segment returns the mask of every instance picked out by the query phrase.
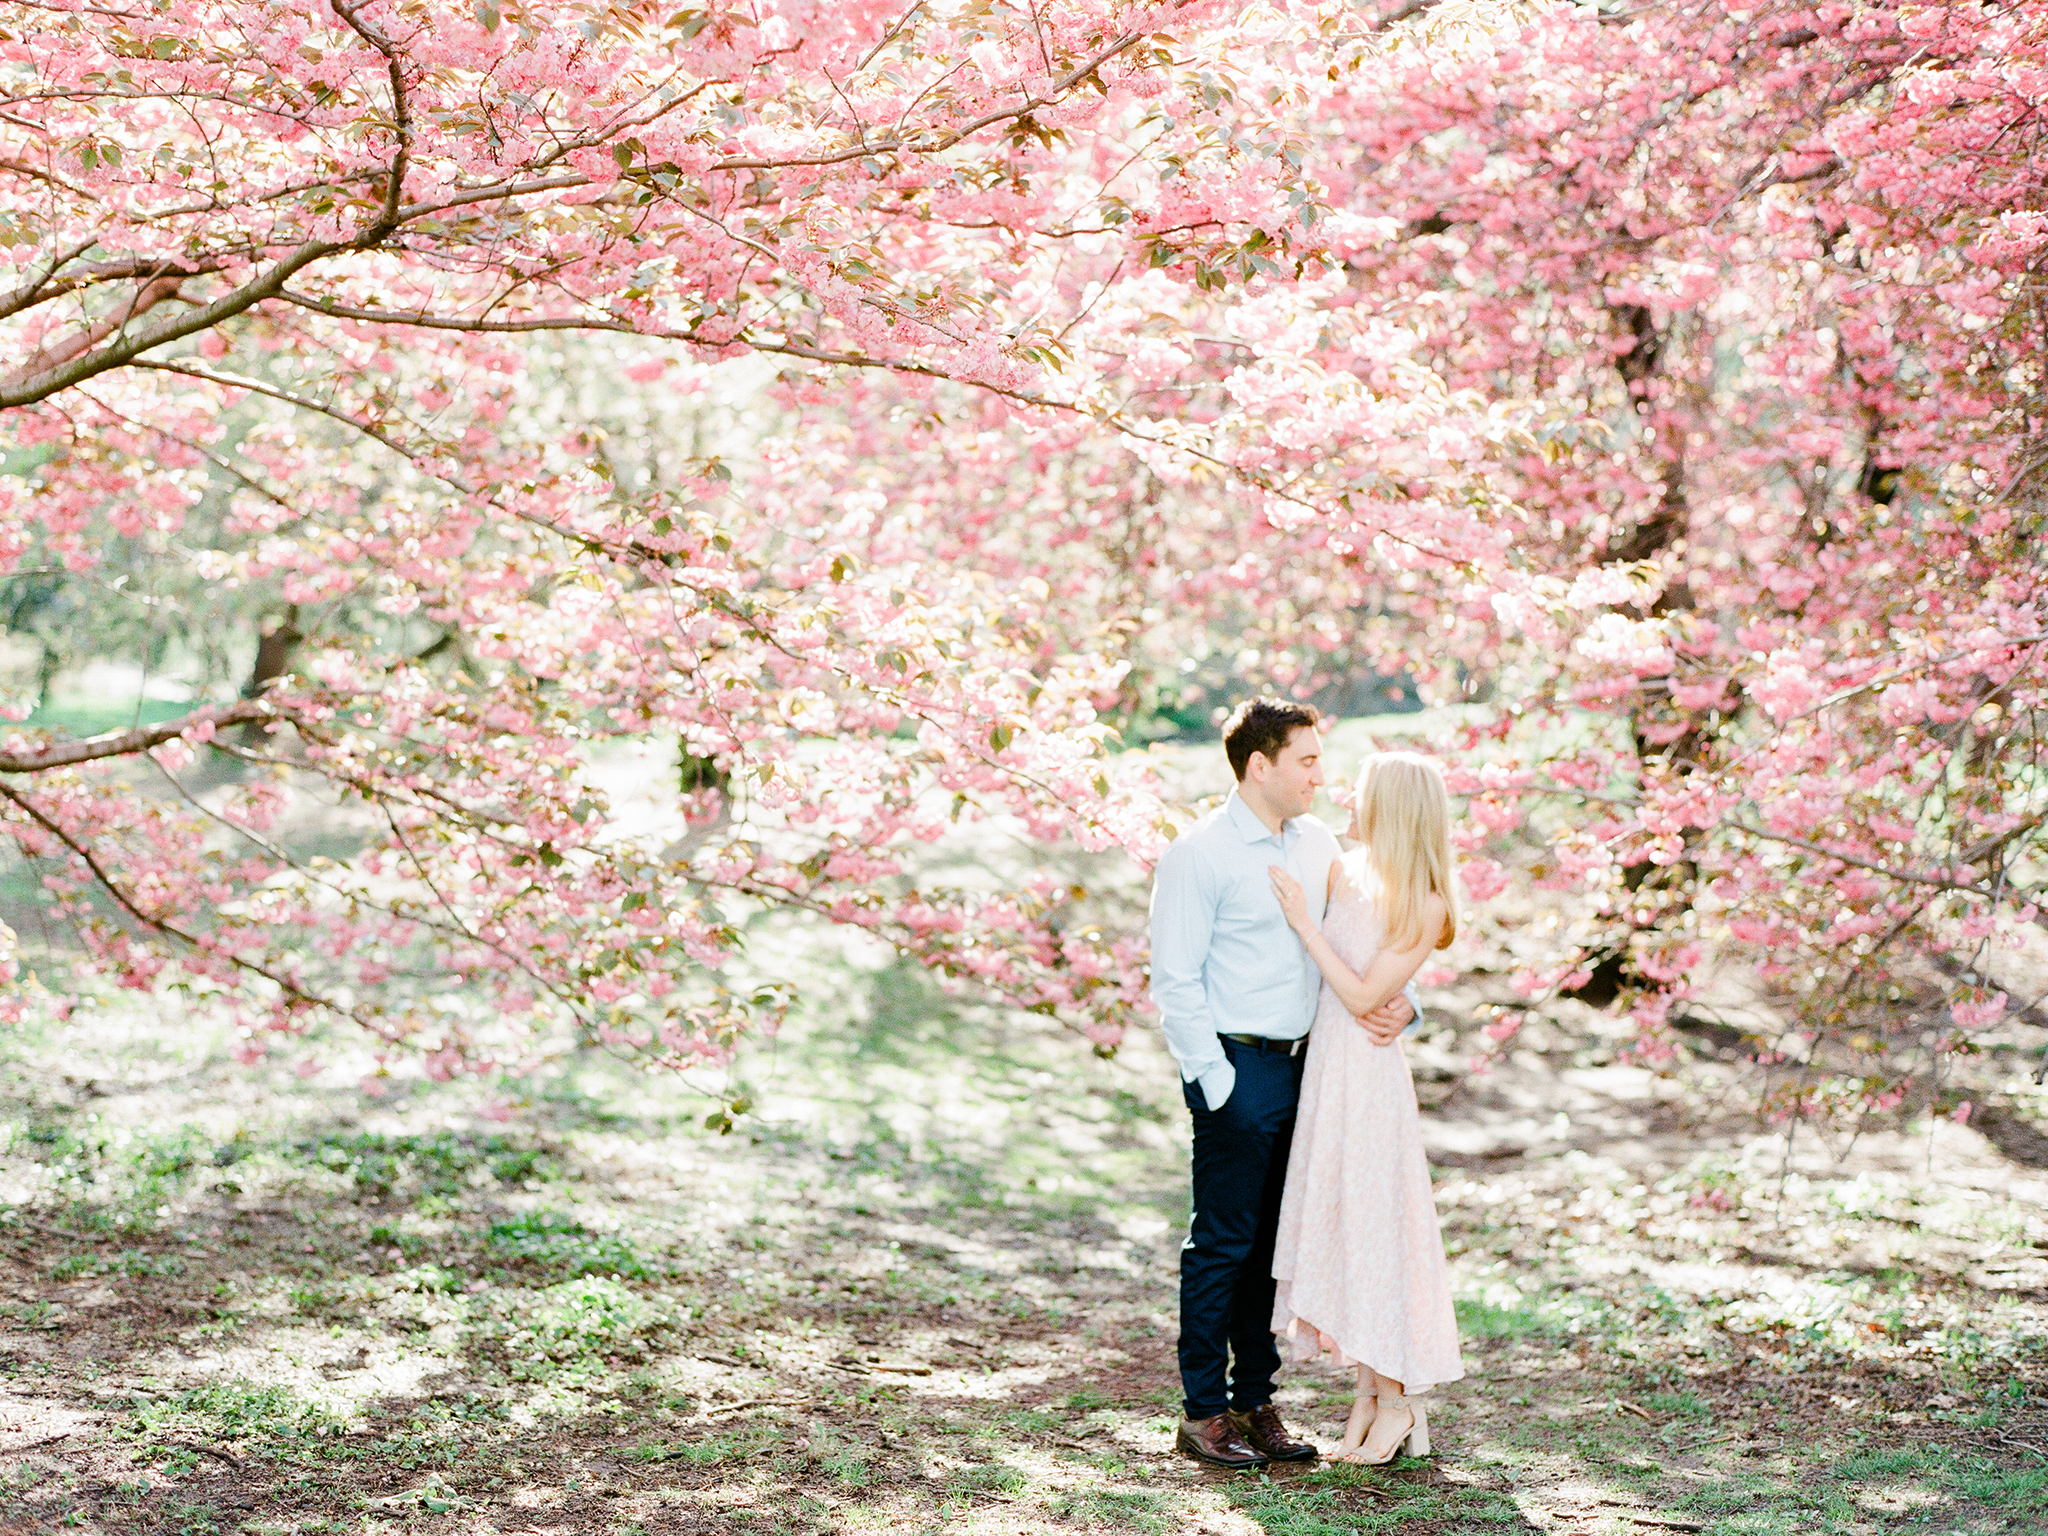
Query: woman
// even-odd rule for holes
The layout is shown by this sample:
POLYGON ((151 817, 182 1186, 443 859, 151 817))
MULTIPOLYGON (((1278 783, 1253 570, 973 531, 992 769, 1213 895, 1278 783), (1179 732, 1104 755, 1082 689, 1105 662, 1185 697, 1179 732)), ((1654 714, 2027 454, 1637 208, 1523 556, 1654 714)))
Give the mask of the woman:
POLYGON ((1360 776, 1351 832, 1358 845, 1331 867, 1328 905, 1321 930, 1309 919, 1301 886, 1276 865, 1270 871, 1275 894, 1324 978, 1307 1056, 1275 1250, 1276 1302, 1273 1326, 1298 1359, 1328 1355, 1335 1365, 1357 1368, 1357 1392, 1337 1459, 1375 1465, 1429 1450, 1423 1404, 1412 1395, 1463 1376, 1454 1314, 1410 1071, 1398 1044, 1377 1045, 1358 1020, 1401 990, 1431 951, 1450 945, 1456 933, 1446 786, 1437 765, 1412 753, 1382 753, 1367 759, 1360 776))

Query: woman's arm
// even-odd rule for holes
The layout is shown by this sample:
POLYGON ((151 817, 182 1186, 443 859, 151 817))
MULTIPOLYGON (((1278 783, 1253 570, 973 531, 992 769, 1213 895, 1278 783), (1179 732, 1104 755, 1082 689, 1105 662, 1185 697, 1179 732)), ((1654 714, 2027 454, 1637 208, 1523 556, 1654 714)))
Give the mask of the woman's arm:
POLYGON ((1400 992, 1433 949, 1432 934, 1440 931, 1448 909, 1440 898, 1432 893, 1425 905, 1422 937, 1411 947, 1401 950, 1382 949, 1362 976, 1345 964, 1309 918, 1301 885, 1276 864, 1268 868, 1274 891, 1286 917, 1340 1002, 1355 1015, 1370 1014, 1400 992))

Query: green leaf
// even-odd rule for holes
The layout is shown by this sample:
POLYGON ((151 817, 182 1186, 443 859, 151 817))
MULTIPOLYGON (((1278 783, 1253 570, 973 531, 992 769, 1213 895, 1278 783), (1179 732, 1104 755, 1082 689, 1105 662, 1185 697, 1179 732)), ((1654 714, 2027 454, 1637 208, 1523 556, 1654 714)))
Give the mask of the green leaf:
POLYGON ((564 856, 555 849, 551 843, 543 843, 536 852, 536 856, 543 865, 550 868, 557 867, 564 863, 564 856))
POLYGON ((643 909, 647 904, 647 896, 645 892, 639 891, 632 891, 622 900, 622 911, 628 912, 643 909))
POLYGON ((835 556, 830 569, 831 579, 836 583, 842 582, 856 569, 848 557, 842 554, 835 556))
POLYGON ((488 32, 495 32, 501 23, 501 10, 498 0, 475 0, 474 13, 479 24, 488 32))
POLYGON ((667 535, 673 531, 673 522, 670 516, 664 514, 655 520, 653 527, 653 532, 658 535, 667 535))
POLYGON ((1004 751, 1013 740, 1014 732, 1008 724, 998 724, 990 730, 988 739, 992 749, 998 752, 1004 751))

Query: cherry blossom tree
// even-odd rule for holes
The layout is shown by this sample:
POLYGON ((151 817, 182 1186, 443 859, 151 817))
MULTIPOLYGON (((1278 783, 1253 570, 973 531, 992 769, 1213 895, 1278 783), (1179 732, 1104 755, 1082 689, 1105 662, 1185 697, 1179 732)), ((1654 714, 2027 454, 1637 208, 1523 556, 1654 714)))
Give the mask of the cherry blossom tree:
POLYGON ((1262 273, 1288 281, 1311 191, 1278 112, 1238 94, 1232 47, 1297 26, 1279 12, 1247 23, 1226 6, 473 7, 332 3, 0 8, 8 131, 0 228, 12 274, 0 406, 7 558, 89 574, 120 540, 175 558, 186 518, 215 498, 228 541, 188 552, 189 575, 231 594, 273 588, 280 602, 244 697, 87 741, 17 733, 0 757, 7 829, 97 963, 128 986, 184 985, 238 1010, 251 1053, 335 1014, 444 1074, 517 1064, 553 1020, 673 1063, 718 1056, 780 996, 734 996, 716 977, 738 935, 722 901, 781 903, 874 930, 919 957, 1114 1040, 1142 979, 1141 954, 1049 878, 1014 892, 909 885, 900 850, 964 817, 1003 816, 1033 835, 1150 855, 1171 823, 1106 747, 1098 715, 1128 666, 1115 645, 1048 645, 1020 633, 1016 595, 961 564, 869 565, 826 544, 791 542, 704 460, 627 494, 594 432, 535 401, 535 338, 554 331, 616 336, 629 378, 657 391, 673 363, 761 352, 820 369, 945 381, 1256 483, 1275 472, 1260 422, 1310 398, 1379 426, 1459 409, 1423 379, 1409 397, 1369 398, 1345 375, 1292 377, 1259 406, 1200 427, 1130 413, 1063 373, 1063 333, 1118 276, 1162 269, 1195 293, 1262 273), (613 821, 586 768, 592 740, 649 733, 678 741, 702 835, 660 848, 613 821), (302 860, 271 836, 288 795, 319 785, 371 807, 383 830, 349 861, 302 860), (249 772, 204 798, 176 778, 200 749, 231 754, 249 772), (1083 246, 1096 279, 1061 275, 1083 246))
POLYGON ((1710 959, 1753 952, 1813 1008, 1789 1040, 1788 1105, 1882 1100, 1896 1076, 1843 1069, 1828 1050, 1886 1012, 1912 956, 1957 973, 1953 1043, 1995 1011, 1981 947, 2035 919, 2037 607, 2041 6, 1076 4, 644 6, 187 3, 130 9, 3 0, 0 529, 12 568, 89 574, 125 550, 264 616, 247 689, 174 721, 80 741, 23 730, 0 746, 5 827, 101 966, 130 986, 187 986, 239 1011, 251 1052, 337 1016, 443 1074, 520 1065, 559 1024, 666 1062, 716 1059, 787 997, 719 984, 748 908, 815 911, 1113 1044, 1140 1002, 1143 956, 1134 918, 1049 875, 1020 890, 949 889, 916 874, 912 850, 975 821, 1149 861, 1176 822, 1115 728, 1176 694, 1190 656, 1307 693, 1359 674, 1396 674, 1482 713, 1447 748, 1470 800, 1468 885, 1534 880, 1589 915, 1523 956, 1527 990, 1625 996, 1654 1055, 1710 959), (636 466, 560 374, 572 344, 650 398, 720 386, 714 364, 750 353, 778 361, 778 437, 745 464, 669 449, 636 466), (674 741, 694 832, 655 838, 614 814, 589 768, 595 743, 674 741), (380 829, 348 860, 301 859, 273 835, 291 794, 343 794, 380 829), (234 757, 239 777, 204 791, 186 769, 196 751, 234 757))
MULTIPOLYGON (((1363 82, 1362 122, 1392 94, 1408 112, 1399 129, 1354 140, 1351 189, 1403 221, 1406 237, 1360 270, 1369 286, 1423 285, 1449 297, 1427 356, 1450 383, 1543 402, 1553 424, 1503 487, 1528 517, 1513 568, 1441 607, 1458 659, 1509 704, 1457 745, 1504 744, 1463 771, 1474 850, 1531 817, 1541 845, 1515 871, 1549 890, 1580 888, 1603 914, 1520 980, 1532 995, 1583 988, 1629 997, 1651 1058, 1667 1051, 1705 966, 1749 956, 1800 1005, 1786 1034, 1759 1042, 1783 1065, 1773 1108, 1788 1114, 1895 1104, 1908 1069, 1934 1068, 2002 1010, 1992 951, 2039 927, 2043 803, 2036 729, 2041 700, 2042 334, 2042 6, 1679 6, 1621 17, 1564 11, 1471 45, 1462 73, 1422 64, 1363 82)), ((1466 876, 1481 895, 1510 872, 1481 856, 1466 876)))
MULTIPOLYGON (((843 471, 867 480, 873 510, 828 525, 886 561, 917 547, 983 566, 1063 608, 1063 636, 1121 622, 1132 634, 1126 704, 1174 686, 1174 659, 1221 653, 1244 686, 1271 678, 1310 691, 1343 677, 1408 671, 1436 702, 1477 701, 1478 718, 1443 746, 1469 805, 1467 882, 1480 898, 1520 882, 1566 924, 1514 938, 1522 990, 1627 1006, 1645 1059, 1669 1058, 1710 967, 1752 965, 1793 1003, 1790 1028, 1750 1045, 1777 1073, 1773 1113, 1883 1108, 2003 1011, 1995 953, 2038 928, 2041 794, 2035 749, 2040 657, 2040 109, 2044 8, 1686 4, 1527 10, 1451 26, 1442 11, 1328 29, 1296 54, 1293 126, 1318 194, 1327 288, 1255 280, 1206 309, 1134 286, 1111 291, 1067 340, 1125 384, 1122 411, 1157 391, 1182 422, 1239 407, 1276 334, 1299 323, 1313 357, 1366 377, 1377 362, 1337 338, 1385 335, 1456 398, 1483 403, 1496 455, 1458 468, 1495 500, 1463 522, 1435 504, 1411 527, 1317 486, 1298 503, 1152 462, 1134 476, 1073 432, 1001 449, 991 413, 899 406, 893 451, 843 471)), ((806 444, 856 432, 862 409, 837 401, 805 424, 806 444)), ((1504 1009, 1488 1033, 1510 1040, 1522 1013, 1504 1009)))

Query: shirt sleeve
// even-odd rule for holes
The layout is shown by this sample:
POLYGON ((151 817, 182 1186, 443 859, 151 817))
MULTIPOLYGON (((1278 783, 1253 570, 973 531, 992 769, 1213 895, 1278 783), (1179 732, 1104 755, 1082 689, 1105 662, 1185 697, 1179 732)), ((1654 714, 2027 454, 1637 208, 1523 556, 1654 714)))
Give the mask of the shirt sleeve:
POLYGON ((1161 1015, 1165 1041, 1185 1080, 1193 1082, 1226 1060, 1218 1042, 1216 1025, 1208 1004, 1203 968, 1213 933, 1216 906, 1213 881, 1198 850, 1184 840, 1168 847, 1156 870, 1150 915, 1151 950, 1150 994, 1161 1015))

